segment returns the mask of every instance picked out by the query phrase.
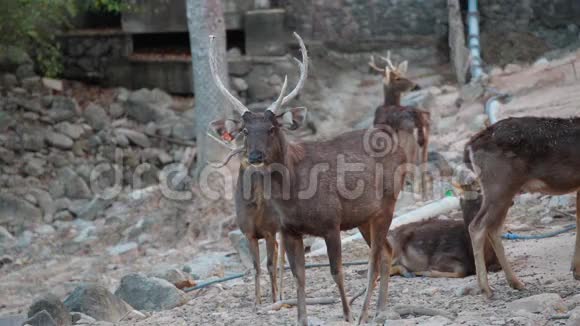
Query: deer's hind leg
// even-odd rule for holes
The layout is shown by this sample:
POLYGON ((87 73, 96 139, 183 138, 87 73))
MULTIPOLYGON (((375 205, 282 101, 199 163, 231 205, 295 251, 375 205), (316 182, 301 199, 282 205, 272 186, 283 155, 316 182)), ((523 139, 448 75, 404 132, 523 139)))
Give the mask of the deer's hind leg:
POLYGON ((576 208, 576 238, 575 247, 572 270, 573 270, 573 275, 576 280, 580 280, 580 192, 577 193, 576 208))
POLYGON ((325 238, 332 277, 337 285, 341 299, 343 310, 343 314, 345 321, 349 322, 352 321, 350 306, 347 300, 344 285, 344 278, 342 260, 341 245, 340 230, 336 230, 330 232, 325 238))
POLYGON ((297 324, 303 326, 308 326, 306 307, 305 280, 305 256, 302 236, 283 232, 282 237, 287 254, 288 259, 292 273, 296 281, 297 291, 297 307, 298 319, 297 324))

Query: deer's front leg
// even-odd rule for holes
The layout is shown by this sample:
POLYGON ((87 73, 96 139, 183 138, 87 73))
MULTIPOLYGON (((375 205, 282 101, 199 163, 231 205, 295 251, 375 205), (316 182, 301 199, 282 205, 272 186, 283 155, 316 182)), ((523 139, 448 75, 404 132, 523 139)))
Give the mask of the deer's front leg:
POLYGON ((261 270, 260 261, 259 246, 258 239, 254 237, 248 239, 250 252, 252 256, 253 264, 255 271, 254 277, 255 279, 255 300, 254 309, 257 310, 257 306, 261 304, 261 289, 260 282, 261 270))
POLYGON ((299 235, 289 234, 282 232, 282 237, 287 254, 288 261, 293 275, 296 281, 297 286, 298 320, 298 325, 306 326, 308 325, 306 308, 305 281, 305 259, 303 241, 302 236, 299 235))

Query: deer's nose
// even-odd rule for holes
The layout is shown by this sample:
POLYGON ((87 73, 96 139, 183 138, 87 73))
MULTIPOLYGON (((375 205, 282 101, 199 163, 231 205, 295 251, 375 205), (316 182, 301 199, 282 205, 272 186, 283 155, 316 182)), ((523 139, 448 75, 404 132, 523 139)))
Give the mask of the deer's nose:
POLYGON ((413 88, 412 87, 411 91, 416 91, 421 90, 421 87, 417 84, 415 84, 413 88))
POLYGON ((251 151, 248 157, 248 160, 250 164, 256 164, 263 163, 264 157, 264 156, 263 152, 255 150, 253 151, 251 151))

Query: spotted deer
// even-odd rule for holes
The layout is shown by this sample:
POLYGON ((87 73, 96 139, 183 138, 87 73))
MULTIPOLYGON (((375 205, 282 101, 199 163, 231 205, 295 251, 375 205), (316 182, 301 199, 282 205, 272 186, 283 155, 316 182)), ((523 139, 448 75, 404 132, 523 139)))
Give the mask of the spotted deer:
MULTIPOLYGON (((489 240, 510 286, 515 289, 521 289, 525 286, 515 275, 506 257, 500 236, 500 232, 514 197, 521 192, 537 192, 547 194, 560 195, 570 193, 577 193, 577 227, 580 227, 580 118, 551 118, 524 117, 503 119, 473 136, 466 145, 464 153, 464 160, 468 168, 477 176, 483 197, 483 201, 477 214, 469 225, 469 230, 473 248, 478 282, 486 297, 490 298, 494 294, 488 283, 485 261, 485 241, 489 240)), ((580 281, 580 232, 577 232, 572 268, 574 278, 580 281)))
POLYGON ((225 126, 226 122, 222 120, 211 124, 210 130, 222 136, 217 138, 230 143, 239 138, 239 143, 226 158, 239 154, 244 168, 240 170, 241 187, 255 190, 248 199, 238 192, 235 197, 244 205, 258 205, 250 199, 258 193, 273 208, 278 217, 283 241, 289 263, 297 285, 298 324, 307 325, 305 282, 305 260, 303 235, 321 236, 326 242, 331 274, 337 286, 342 303, 344 319, 348 321, 352 319, 344 285, 340 231, 358 227, 371 249, 369 261, 367 291, 358 323, 366 322, 375 281, 380 273, 379 297, 377 304, 377 313, 385 309, 387 297, 391 251, 386 239, 404 173, 400 171, 406 162, 404 153, 395 145, 383 152, 367 142, 369 134, 382 131, 374 129, 347 132, 331 140, 295 143, 288 140, 286 131, 298 128, 305 120, 306 108, 287 109, 283 107, 300 92, 306 79, 308 68, 308 56, 303 40, 295 32, 302 54, 302 61, 296 59, 300 70, 300 77, 295 88, 286 95, 287 82, 285 78, 278 98, 263 112, 252 112, 230 93, 215 73, 216 69, 212 50, 210 54, 214 80, 224 96, 241 115, 241 121, 230 120, 228 130, 236 136, 223 137, 223 129, 215 126, 225 126))
MULTIPOLYGON (((409 161, 417 165, 417 167, 425 167, 428 161, 428 151, 430 127, 430 113, 416 108, 401 105, 401 97, 407 92, 420 89, 418 85, 406 77, 408 66, 408 61, 404 61, 396 66, 391 61, 389 52, 386 58, 380 57, 387 63, 383 69, 379 67, 372 55, 369 65, 373 70, 382 74, 384 100, 383 104, 377 107, 375 111, 375 115, 373 124, 377 128, 392 128, 398 135, 400 145, 404 150, 409 161)), ((427 188, 426 171, 420 171, 421 175, 421 186, 423 198, 427 200, 427 188)))

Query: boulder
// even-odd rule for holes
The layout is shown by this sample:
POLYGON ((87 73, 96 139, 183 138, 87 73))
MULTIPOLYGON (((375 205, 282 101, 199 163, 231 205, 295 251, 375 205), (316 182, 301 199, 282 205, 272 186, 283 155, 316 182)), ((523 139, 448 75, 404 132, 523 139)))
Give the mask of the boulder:
POLYGON ((172 284, 165 280, 153 277, 148 277, 140 273, 133 273, 122 278, 121 283, 115 294, 133 307, 138 310, 151 311, 159 311, 171 309, 184 304, 187 300, 184 292, 178 289, 172 284))
POLYGON ((103 129, 110 124, 110 119, 105 110, 101 106, 91 103, 84 109, 83 116, 87 122, 93 129, 98 131, 103 129))
POLYGON ((117 322, 133 309, 125 301, 114 295, 103 286, 96 284, 84 284, 79 286, 64 300, 64 304, 70 311, 84 314, 93 318, 98 321, 117 322))
POLYGON ((158 89, 150 90, 146 89, 142 89, 135 92, 132 92, 125 103, 125 109, 129 117, 141 123, 147 123, 153 121, 158 122, 174 114, 170 109, 172 102, 172 98, 166 93, 158 89))
POLYGON ((51 318, 55 321, 55 325, 61 326, 65 326, 72 325, 70 313, 66 306, 60 301, 60 299, 53 294, 48 294, 34 301, 30 307, 28 311, 28 317, 30 318, 34 316, 38 313, 44 311, 48 313, 51 318))

